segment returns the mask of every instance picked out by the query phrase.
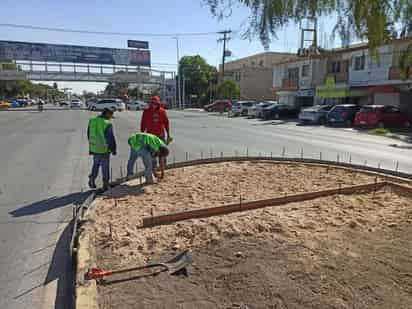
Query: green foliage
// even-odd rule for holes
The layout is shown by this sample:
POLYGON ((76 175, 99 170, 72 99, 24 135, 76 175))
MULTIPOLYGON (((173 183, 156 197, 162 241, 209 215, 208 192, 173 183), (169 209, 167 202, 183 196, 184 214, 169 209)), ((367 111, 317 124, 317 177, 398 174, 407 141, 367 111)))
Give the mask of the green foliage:
POLYGON ((115 83, 109 82, 104 91, 105 96, 117 97, 125 93, 126 92, 127 94, 127 90, 129 85, 128 83, 115 83))
MULTIPOLYGON (((209 89, 209 81, 214 80, 216 77, 217 72, 216 68, 208 64, 205 59, 198 55, 193 56, 185 56, 181 58, 179 65, 179 76, 184 77, 185 85, 185 92, 187 97, 191 95, 197 95, 200 100, 200 102, 205 103, 208 101, 209 89)), ((183 78, 181 78, 181 82, 183 86, 183 78)))
POLYGON ((412 0, 407 0, 204 0, 209 6, 213 15, 223 17, 225 11, 237 2, 250 10, 250 24, 244 34, 249 37, 257 34, 264 45, 268 45, 272 37, 276 37, 276 31, 291 23, 297 24, 303 19, 307 18, 339 16, 334 30, 345 42, 350 34, 361 39, 367 39, 372 49, 397 35, 404 35, 412 29, 412 0), (399 34, 395 29, 395 25, 400 27, 399 34))
POLYGON ((399 60, 399 66, 401 73, 401 78, 405 80, 406 79, 408 79, 408 77, 412 76, 412 44, 410 44, 406 50, 401 56, 399 60))
POLYGON ((49 98, 54 100, 59 97, 63 97, 64 93, 48 85, 42 84, 41 83, 37 84, 31 82, 27 80, 21 80, 19 81, 0 81, 0 98, 10 98, 20 96, 28 96, 32 98, 42 98, 44 99, 49 98))
POLYGON ((227 80, 218 86, 218 94, 219 98, 224 99, 238 99, 240 95, 240 90, 239 86, 233 81, 231 80, 227 80))

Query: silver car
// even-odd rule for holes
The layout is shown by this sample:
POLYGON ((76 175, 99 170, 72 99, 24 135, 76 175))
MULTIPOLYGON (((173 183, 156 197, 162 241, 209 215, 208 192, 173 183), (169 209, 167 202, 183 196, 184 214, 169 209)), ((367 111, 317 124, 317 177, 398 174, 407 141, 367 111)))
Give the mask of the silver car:
POLYGON ((316 105, 311 107, 303 109, 299 114, 299 119, 301 123, 326 124, 327 113, 332 109, 333 105, 316 105))
POLYGON ((252 101, 235 101, 232 105, 231 109, 229 112, 229 116, 235 116, 233 117, 240 116, 248 116, 248 109, 256 104, 252 101))
POLYGON ((264 101, 256 105, 256 115, 254 115, 258 118, 263 118, 263 113, 264 109, 270 106, 279 103, 276 101, 264 101))
POLYGON ((129 101, 127 104, 127 109, 130 110, 134 110, 138 111, 139 110, 143 110, 147 105, 148 104, 142 101, 129 101))

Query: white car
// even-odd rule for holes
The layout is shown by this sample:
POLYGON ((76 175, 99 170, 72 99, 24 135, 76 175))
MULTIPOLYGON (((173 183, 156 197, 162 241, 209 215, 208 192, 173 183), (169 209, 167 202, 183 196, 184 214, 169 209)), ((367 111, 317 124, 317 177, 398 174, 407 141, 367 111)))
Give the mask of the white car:
POLYGON ((247 116, 248 114, 248 109, 254 105, 256 104, 252 101, 235 101, 232 105, 231 109, 229 112, 229 116, 235 116, 233 117, 240 116, 247 116))
POLYGON ((256 116, 256 105, 254 105, 248 108, 247 117, 250 118, 255 118, 256 116))
POLYGON ((127 103, 127 109, 130 110, 143 110, 147 105, 148 104, 142 101, 131 101, 127 103))
POLYGON ((83 107, 83 104, 81 100, 77 99, 72 99, 70 103, 70 108, 74 109, 75 108, 79 108, 79 109, 83 107))
POLYGON ((105 109, 110 109, 114 111, 121 111, 125 110, 125 105, 122 100, 118 99, 102 99, 95 102, 93 102, 89 103, 89 107, 88 105, 89 110, 96 111, 102 111, 105 109))

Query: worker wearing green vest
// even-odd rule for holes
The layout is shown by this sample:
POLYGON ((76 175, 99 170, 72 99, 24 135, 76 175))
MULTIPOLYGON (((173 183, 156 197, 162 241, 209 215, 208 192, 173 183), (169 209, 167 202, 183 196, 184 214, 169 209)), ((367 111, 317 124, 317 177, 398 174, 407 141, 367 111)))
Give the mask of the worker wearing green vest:
MULTIPOLYGON (((139 132, 131 135, 128 141, 131 148, 131 150, 127 168, 127 172, 128 176, 135 174, 133 170, 137 159, 141 157, 145 168, 144 173, 146 180, 147 184, 153 184, 153 158, 156 157, 164 158, 168 156, 169 152, 167 147, 163 140, 155 135, 147 133, 139 132)), ((163 178, 164 172, 164 160, 160 160, 160 174, 159 178, 163 178)))
POLYGON ((109 109, 105 109, 102 114, 89 120, 88 128, 89 152, 93 157, 93 163, 90 175, 89 176, 89 184, 90 188, 96 188, 95 181, 98 175, 99 169, 101 166, 103 178, 103 190, 107 190, 109 184, 110 174, 110 154, 116 155, 116 141, 113 132, 113 127, 111 121, 113 115, 113 111, 109 109))

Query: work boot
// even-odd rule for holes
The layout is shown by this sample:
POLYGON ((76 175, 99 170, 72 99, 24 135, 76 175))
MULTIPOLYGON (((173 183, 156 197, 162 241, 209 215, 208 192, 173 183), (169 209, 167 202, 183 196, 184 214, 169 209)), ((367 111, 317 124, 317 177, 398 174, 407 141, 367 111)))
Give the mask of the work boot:
POLYGON ((88 184, 91 189, 96 189, 96 185, 94 180, 91 178, 89 178, 89 180, 88 184))
POLYGON ((108 190, 109 188, 109 183, 103 183, 102 191, 104 192, 108 190))

